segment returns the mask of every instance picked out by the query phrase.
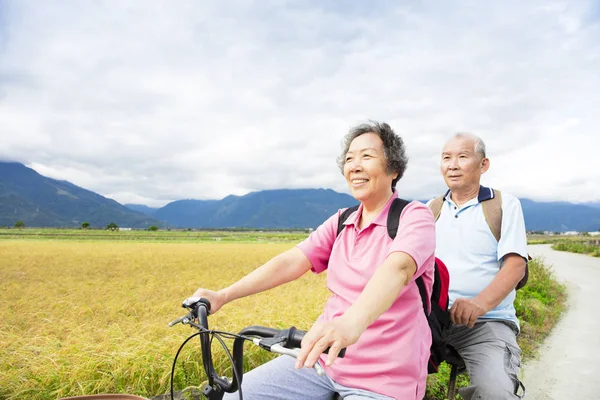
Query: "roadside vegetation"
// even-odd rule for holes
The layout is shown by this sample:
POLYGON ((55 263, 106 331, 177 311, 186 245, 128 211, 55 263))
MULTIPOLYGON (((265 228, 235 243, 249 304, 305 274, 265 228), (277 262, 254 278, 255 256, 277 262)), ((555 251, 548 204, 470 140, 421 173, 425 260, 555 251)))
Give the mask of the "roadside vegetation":
POLYGON ((527 237, 528 243, 533 245, 538 244, 552 244, 562 242, 577 242, 594 243, 600 241, 600 236, 593 236, 588 233, 583 234, 575 235, 565 235, 557 234, 553 235, 535 234, 528 234, 527 237))
MULTIPOLYGON (((3 299, 0 303, 0 400, 28 399, 41 400, 96 393, 126 393, 149 397, 168 393, 171 364, 178 347, 194 331, 186 326, 167 327, 166 323, 186 313, 179 304, 199 286, 217 289, 242 277, 273 256, 293 246, 308 235, 302 232, 201 232, 125 231, 110 232, 111 238, 90 236, 108 231, 80 230, 40 230, 37 234, 26 236, 0 235, 0 289, 3 299)), ((296 282, 228 305, 209 319, 211 327, 234 332, 250 325, 308 329, 319 314, 328 296, 324 275, 309 274, 296 282)), ((523 327, 519 340, 526 360, 535 356, 536 348, 554 325, 564 307, 564 288, 554 280, 550 268, 537 259, 530 263, 530 277, 528 285, 518 292, 516 306, 523 327)), ((200 385, 204 380, 198 343, 192 340, 182 352, 176 369, 175 386, 177 390, 200 385)), ((427 386, 429 399, 443 398, 450 368, 444 367, 441 373, 431 376, 427 386)), ((248 346, 246 350, 246 369, 253 368, 272 358, 270 353, 248 346)), ((229 359, 215 346, 214 360, 219 372, 230 374, 229 359)), ((467 381, 465 374, 459 378, 459 385, 465 385, 467 381)), ((22 229, 20 233, 36 233, 34 229, 22 229)))
MULTIPOLYGON (((553 244, 552 247, 554 250, 571 252, 576 253, 584 254, 588 254, 594 257, 600 257, 600 244, 595 244, 590 241, 584 242, 567 241, 563 241, 553 244)), ((599 239, 596 243, 600 243, 599 239)))
POLYGON ((528 244, 551 244, 552 249, 559 251, 563 251, 590 255, 594 257, 600 257, 600 236, 593 236, 588 233, 570 236, 560 235, 528 235, 528 244))

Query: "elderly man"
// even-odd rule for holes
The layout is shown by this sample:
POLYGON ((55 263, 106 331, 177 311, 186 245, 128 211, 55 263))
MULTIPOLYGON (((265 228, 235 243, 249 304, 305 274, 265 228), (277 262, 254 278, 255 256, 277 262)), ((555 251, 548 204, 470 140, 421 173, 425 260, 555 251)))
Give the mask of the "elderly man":
POLYGON ((453 325, 448 332, 447 339, 449 345, 453 346, 464 360, 471 379, 471 385, 458 391, 464 399, 517 399, 523 385, 518 379, 521 351, 516 341, 519 325, 514 306, 515 288, 526 273, 527 251, 526 233, 520 201, 515 197, 480 185, 481 175, 487 171, 490 165, 483 141, 474 135, 459 133, 450 139, 443 148, 441 160, 441 172, 449 189, 444 196, 432 200, 428 204, 436 217, 436 256, 446 264, 450 273, 450 315, 453 325), (493 218, 497 218, 498 232, 493 233, 493 218), (495 211, 490 209, 492 204, 497 204, 495 211))

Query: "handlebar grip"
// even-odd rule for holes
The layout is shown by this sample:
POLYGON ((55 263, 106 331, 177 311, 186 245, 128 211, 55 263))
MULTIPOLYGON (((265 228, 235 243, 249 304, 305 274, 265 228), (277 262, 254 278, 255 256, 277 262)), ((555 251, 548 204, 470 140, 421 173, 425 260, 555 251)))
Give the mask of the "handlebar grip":
POLYGON ((209 300, 205 298, 199 297, 189 297, 184 300, 182 304, 182 307, 189 309, 189 310, 194 311, 200 307, 200 306, 204 306, 206 310, 208 316, 210 313, 211 305, 209 300))
MULTIPOLYGON (((205 298, 200 298, 198 302, 205 306, 206 310, 207 310, 207 314, 210 315, 211 311, 211 305, 209 300, 205 298)), ((197 305, 200 306, 200 305, 201 304, 197 305)))
MULTIPOLYGON (((288 340, 285 347, 292 348, 296 347, 299 348, 301 347, 301 342, 307 331, 299 330, 292 327, 289 331, 288 340)), ((340 350, 338 357, 343 358, 346 352, 346 347, 340 350)), ((330 346, 323 351, 323 353, 328 354, 330 346)))

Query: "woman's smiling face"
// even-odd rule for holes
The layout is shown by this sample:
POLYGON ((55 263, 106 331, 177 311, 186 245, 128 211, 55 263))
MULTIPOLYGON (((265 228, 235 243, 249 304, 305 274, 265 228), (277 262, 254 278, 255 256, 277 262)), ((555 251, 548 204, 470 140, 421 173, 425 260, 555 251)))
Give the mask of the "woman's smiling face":
POLYGON ((362 202, 371 200, 378 201, 389 198, 392 192, 391 185, 397 173, 387 173, 387 164, 382 141, 380 137, 374 133, 366 133, 355 138, 351 143, 345 157, 344 168, 344 175, 347 181, 353 197, 362 202))

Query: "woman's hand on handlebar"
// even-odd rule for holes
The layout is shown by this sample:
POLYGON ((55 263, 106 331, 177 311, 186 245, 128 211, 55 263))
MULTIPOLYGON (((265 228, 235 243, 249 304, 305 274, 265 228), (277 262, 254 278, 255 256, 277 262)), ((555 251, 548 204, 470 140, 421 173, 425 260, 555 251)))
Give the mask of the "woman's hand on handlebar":
POLYGON ((326 365, 332 365, 339 354, 340 350, 351 345, 357 341, 363 332, 350 320, 341 316, 329 322, 318 322, 307 332, 302 341, 301 349, 297 358, 296 364, 296 368, 307 367, 312 368, 326 348, 330 347, 327 358, 326 365))
POLYGON ((210 303, 210 313, 213 314, 217 312, 223 305, 227 303, 225 296, 222 292, 218 292, 202 288, 198 288, 195 292, 192 297, 199 297, 207 299, 210 303))

